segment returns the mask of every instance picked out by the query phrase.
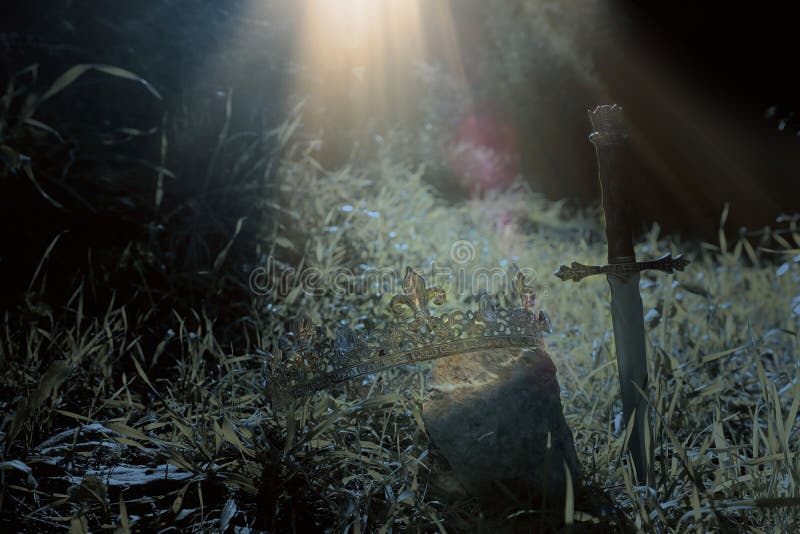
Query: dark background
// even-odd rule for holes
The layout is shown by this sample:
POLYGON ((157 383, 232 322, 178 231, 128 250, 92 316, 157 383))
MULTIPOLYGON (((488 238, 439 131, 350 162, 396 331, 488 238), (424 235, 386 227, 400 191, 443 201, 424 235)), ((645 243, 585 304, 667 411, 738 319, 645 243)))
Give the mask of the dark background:
POLYGON ((678 7, 665 2, 634 1, 618 3, 632 16, 642 34, 649 34, 651 40, 657 44, 659 52, 681 65, 694 77, 703 80, 708 90, 738 102, 752 113, 759 115, 768 106, 779 104, 795 106, 800 98, 800 80, 793 66, 794 55, 798 50, 795 20, 789 8, 776 3, 749 4, 734 2, 704 2, 678 7))
MULTIPOLYGON (((703 228, 703 223, 715 222, 724 202, 731 202, 731 228, 747 224, 750 228, 773 223, 779 212, 795 213, 800 208, 800 124, 794 114, 800 105, 800 79, 794 67, 798 46, 794 20, 789 8, 777 3, 703 2, 680 4, 665 2, 619 2, 631 21, 631 28, 621 36, 620 46, 635 50, 640 42, 643 59, 637 64, 624 64, 608 54, 598 67, 621 101, 641 114, 642 128, 654 142, 681 186, 664 195, 664 201, 675 208, 673 217, 665 216, 663 220, 684 219, 683 228, 703 228), (669 106, 670 95, 658 102, 647 99, 652 95, 624 83, 628 69, 651 62, 655 63, 677 82, 672 94, 677 105, 669 106)), ((666 177, 655 172, 656 184, 663 185, 666 177)))
MULTIPOLYGON (((514 97, 518 126, 523 133, 523 167, 533 186, 553 198, 569 198, 587 206, 599 198, 593 149, 586 139, 589 126, 585 110, 601 103, 619 103, 626 109, 633 135, 632 172, 638 179, 634 193, 644 228, 656 220, 666 232, 679 232, 685 237, 715 240, 724 206, 730 204, 726 231, 775 225, 778 214, 800 211, 800 122, 795 114, 800 104, 800 79, 794 66, 798 49, 794 20, 789 9, 776 3, 702 2, 689 3, 616 1, 595 24, 565 18, 564 25, 581 22, 584 32, 576 37, 578 51, 591 57, 596 83, 588 83, 567 69, 530 73, 531 91, 520 90, 514 97)), ((461 48, 477 46, 471 30, 465 30, 461 48)), ((480 16, 464 15, 475 29, 480 16)), ((459 27, 471 27, 467 19, 459 27)))

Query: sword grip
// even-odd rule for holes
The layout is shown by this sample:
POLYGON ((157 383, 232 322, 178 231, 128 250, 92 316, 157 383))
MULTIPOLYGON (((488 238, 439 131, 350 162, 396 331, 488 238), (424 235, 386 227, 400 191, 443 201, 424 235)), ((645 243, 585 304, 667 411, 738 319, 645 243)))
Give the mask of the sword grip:
POLYGON ((588 137, 595 147, 598 164, 598 174, 601 186, 603 210, 605 215, 605 228, 608 245, 608 263, 616 263, 624 257, 635 262, 635 254, 632 235, 631 201, 625 196, 629 188, 626 174, 627 131, 624 125, 622 109, 619 105, 604 105, 588 111, 593 131, 588 137))

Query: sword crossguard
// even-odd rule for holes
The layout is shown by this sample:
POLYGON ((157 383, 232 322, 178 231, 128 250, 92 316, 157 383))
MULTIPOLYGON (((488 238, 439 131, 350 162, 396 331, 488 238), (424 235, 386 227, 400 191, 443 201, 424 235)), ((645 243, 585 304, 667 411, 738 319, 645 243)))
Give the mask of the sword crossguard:
POLYGON ((577 282, 588 276, 603 274, 615 276, 623 282, 627 282, 634 274, 646 270, 660 270, 669 274, 679 271, 683 271, 689 262, 681 253, 674 258, 669 253, 655 260, 640 262, 613 263, 608 265, 598 266, 585 265, 577 262, 572 262, 570 266, 562 265, 555 275, 563 281, 571 280, 577 282))

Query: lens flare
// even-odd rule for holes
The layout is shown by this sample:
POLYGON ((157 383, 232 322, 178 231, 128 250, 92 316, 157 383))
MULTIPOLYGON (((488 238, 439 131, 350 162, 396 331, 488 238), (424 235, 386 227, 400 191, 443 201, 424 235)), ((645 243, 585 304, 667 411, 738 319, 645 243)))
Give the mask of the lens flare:
POLYGON ((311 105, 306 119, 317 122, 319 129, 331 131, 351 124, 357 119, 369 118, 380 124, 395 119, 403 113, 414 96, 414 67, 424 60, 424 45, 420 17, 420 6, 416 1, 402 0, 305 0, 301 5, 301 29, 297 46, 299 62, 302 66, 302 73, 297 81, 299 93, 308 95, 311 105))

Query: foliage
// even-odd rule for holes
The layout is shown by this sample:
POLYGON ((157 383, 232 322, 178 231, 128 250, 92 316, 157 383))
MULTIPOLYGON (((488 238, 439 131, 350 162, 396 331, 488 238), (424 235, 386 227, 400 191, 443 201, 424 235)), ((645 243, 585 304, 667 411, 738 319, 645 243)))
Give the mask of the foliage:
MULTIPOLYGON (((155 349, 142 344, 139 333, 151 317, 128 315, 123 303, 110 302, 102 318, 86 318, 80 291, 62 311, 41 310, 5 316, 1 359, 7 416, 3 424, 3 514, 21 511, 16 520, 35 528, 114 526, 120 530, 180 526, 197 530, 233 526, 300 532, 330 527, 336 530, 475 530, 476 502, 452 498, 436 484, 437 458, 430 455, 420 411, 426 367, 395 370, 343 390, 319 394, 288 413, 275 413, 264 400, 265 366, 274 336, 294 313, 305 312, 329 326, 342 319, 356 323, 380 316, 385 303, 363 294, 309 296, 299 291, 251 315, 262 335, 230 349, 217 342, 211 319, 199 310, 191 315, 174 314, 155 349)), ((691 268, 674 280, 656 275, 644 279, 643 294, 648 317, 655 431, 656 483, 651 489, 633 487, 630 470, 620 456, 619 403, 605 284, 557 285, 545 274, 567 259, 600 261, 604 250, 593 219, 578 217, 563 225, 546 203, 529 198, 516 211, 526 232, 519 236, 518 263, 539 269, 540 301, 555 323, 548 347, 558 366, 566 414, 589 480, 615 504, 604 518, 590 502, 579 500, 566 516, 585 525, 631 526, 649 530, 718 529, 744 524, 754 531, 790 530, 797 524, 798 440, 797 305, 798 251, 778 233, 770 236, 785 243, 777 255, 754 248, 746 240, 694 248, 691 268)), ((285 154, 279 173, 285 190, 270 250, 285 259, 329 269, 369 262, 391 265, 441 258, 454 238, 476 242, 475 264, 490 265, 509 255, 490 220, 492 199, 448 207, 420 182, 420 171, 392 161, 388 153, 368 167, 324 171, 303 143, 285 154), (409 203, 396 202, 405 193, 409 203)), ((660 238, 655 228, 639 251, 652 256, 688 245, 660 238)), ((504 522, 523 523, 532 516, 509 503, 504 522)))

